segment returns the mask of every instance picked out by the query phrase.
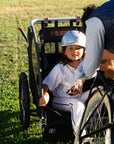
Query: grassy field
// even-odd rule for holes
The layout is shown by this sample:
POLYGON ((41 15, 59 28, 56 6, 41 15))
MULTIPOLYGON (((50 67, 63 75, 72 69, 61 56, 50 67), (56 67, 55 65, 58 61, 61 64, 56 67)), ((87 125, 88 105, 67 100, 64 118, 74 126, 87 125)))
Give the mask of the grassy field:
POLYGON ((83 12, 83 8, 87 6, 88 4, 93 3, 100 5, 106 1, 108 0, 74 0, 0 0, 0 144, 15 144, 13 143, 20 144, 30 144, 28 143, 35 144, 45 144, 45 143, 42 139, 42 137, 41 130, 36 127, 39 126, 39 119, 36 117, 31 117, 30 127, 27 131, 23 131, 23 130, 20 124, 19 117, 18 86, 18 82, 19 78, 18 77, 19 73, 23 71, 27 73, 28 75, 28 64, 27 49, 26 51, 27 45, 25 41, 20 33, 17 29, 19 26, 23 26, 23 30, 27 33, 27 29, 31 20, 34 19, 39 18, 43 18, 47 17, 49 18, 66 17, 70 17, 81 16, 83 12))

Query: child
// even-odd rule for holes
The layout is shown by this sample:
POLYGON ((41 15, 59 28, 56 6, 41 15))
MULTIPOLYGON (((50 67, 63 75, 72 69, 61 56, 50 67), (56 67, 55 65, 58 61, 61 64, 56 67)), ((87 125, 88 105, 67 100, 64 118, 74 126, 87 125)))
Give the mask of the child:
POLYGON ((75 81, 74 78, 76 70, 76 69, 80 63, 83 59, 85 55, 85 45, 86 39, 85 35, 81 32, 73 30, 66 33, 63 37, 61 42, 63 58, 62 61, 55 66, 48 75, 43 81, 44 94, 43 97, 40 98, 39 103, 40 106, 44 106, 48 103, 49 99, 48 89, 52 92, 54 96, 52 100, 52 107, 58 110, 71 112, 72 125, 74 130, 74 134, 75 134, 77 129, 84 110, 84 103, 87 98, 88 94, 88 92, 82 93, 83 84, 83 80, 79 80, 75 81))

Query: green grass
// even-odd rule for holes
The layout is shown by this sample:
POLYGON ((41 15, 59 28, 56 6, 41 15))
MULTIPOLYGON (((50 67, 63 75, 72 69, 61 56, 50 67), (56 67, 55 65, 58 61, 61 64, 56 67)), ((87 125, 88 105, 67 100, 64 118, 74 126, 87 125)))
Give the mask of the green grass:
POLYGON ((19 26, 23 26, 23 30, 27 33, 27 29, 31 20, 34 19, 39 18, 43 18, 47 17, 49 18, 70 17, 81 16, 83 12, 83 8, 87 6, 88 4, 93 3, 100 5, 104 2, 107 0, 104 0, 68 0, 0 0, 0 144, 8 144, 6 143, 13 144, 13 143, 20 144, 25 144, 23 143, 30 144, 28 143, 37 144, 45 144, 45 143, 42 139, 42 137, 41 130, 36 127, 39 125, 39 118, 37 117, 31 117, 30 127, 27 131, 23 131, 23 130, 20 124, 19 117, 18 87, 18 83, 19 79, 18 77, 19 73, 23 71, 27 73, 28 75, 28 64, 27 49, 27 45, 21 34, 17 29, 19 26))

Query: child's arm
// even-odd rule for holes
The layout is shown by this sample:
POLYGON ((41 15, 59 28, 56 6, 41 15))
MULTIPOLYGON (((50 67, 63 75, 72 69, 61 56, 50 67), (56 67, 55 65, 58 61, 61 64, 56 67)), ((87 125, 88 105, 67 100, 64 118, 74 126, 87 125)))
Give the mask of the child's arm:
POLYGON ((44 94, 43 95, 39 100, 39 106, 46 106, 49 101, 48 87, 46 84, 43 84, 43 88, 44 94))

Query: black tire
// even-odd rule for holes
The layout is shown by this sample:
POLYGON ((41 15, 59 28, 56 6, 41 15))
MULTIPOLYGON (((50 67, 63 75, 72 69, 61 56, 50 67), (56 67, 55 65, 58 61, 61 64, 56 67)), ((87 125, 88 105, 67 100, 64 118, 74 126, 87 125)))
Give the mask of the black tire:
MULTIPOLYGON (((98 105, 102 98, 101 94, 97 91, 91 98, 88 103, 87 108, 84 115, 82 122, 77 133, 78 133, 75 138, 75 144, 84 144, 89 143, 91 140, 92 144, 112 144, 112 140, 113 136, 111 128, 109 128, 109 126, 113 126, 111 124, 112 119, 111 114, 111 106, 109 98, 107 95, 104 98, 102 102, 96 110, 95 109, 98 105), (94 113, 91 117, 91 112, 92 114, 94 110, 96 111, 94 113), (105 127, 106 125, 108 128, 109 129, 105 129, 105 127), (100 128, 104 128, 104 129, 100 130, 100 128), (85 140, 85 143, 84 142, 85 140)), ((101 92, 104 93, 104 91, 101 92)))
POLYGON ((22 72, 19 77, 19 98, 20 112, 20 119, 23 129, 26 130, 28 129, 30 122, 30 102, 29 91, 27 77, 25 73, 23 72, 22 72))

